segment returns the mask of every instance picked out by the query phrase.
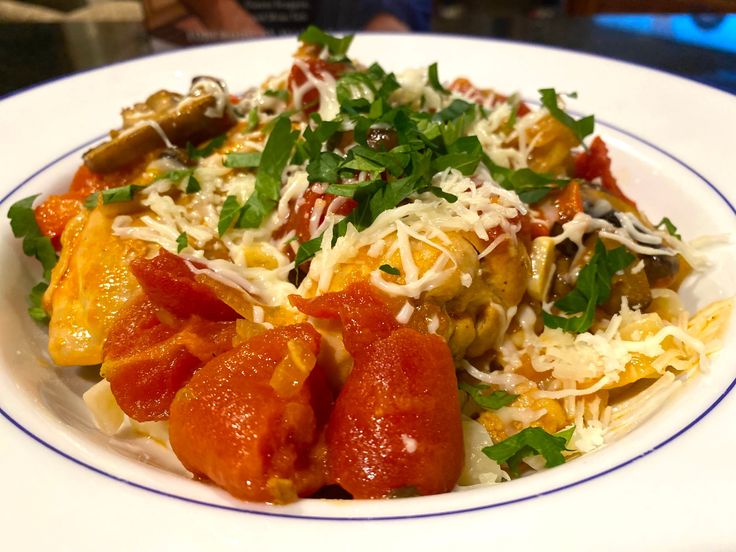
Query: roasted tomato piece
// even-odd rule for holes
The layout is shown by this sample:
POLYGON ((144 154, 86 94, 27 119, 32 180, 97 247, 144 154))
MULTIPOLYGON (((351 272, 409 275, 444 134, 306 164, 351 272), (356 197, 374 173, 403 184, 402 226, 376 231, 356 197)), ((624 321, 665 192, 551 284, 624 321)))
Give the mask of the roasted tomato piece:
POLYGON ((563 190, 553 193, 553 200, 559 216, 559 222, 563 224, 573 219, 577 213, 583 212, 583 204, 579 181, 571 181, 563 190))
POLYGON ((329 211, 339 215, 347 215, 358 205, 352 198, 339 197, 331 194, 319 193, 313 189, 308 189, 300 199, 293 206, 286 224, 278 231, 278 236, 284 235, 293 229, 299 242, 303 243, 312 239, 312 227, 318 227, 324 220, 329 211))
POLYGON ((463 444, 454 364, 447 343, 438 336, 421 334, 413 329, 400 327, 386 306, 367 283, 352 284, 343 292, 327 294, 308 301, 291 296, 292 303, 303 312, 316 317, 335 319, 339 317, 345 327, 343 340, 354 361, 353 367, 338 397, 328 424, 327 435, 329 477, 357 498, 380 498, 405 489, 412 489, 424 495, 446 492, 453 488, 459 476, 463 460, 463 444))
POLYGON ((61 235, 68 222, 84 208, 84 200, 88 195, 97 191, 124 185, 136 174, 143 169, 139 165, 105 175, 94 173, 84 164, 78 169, 70 184, 69 191, 63 194, 49 196, 35 210, 35 218, 43 235, 49 237, 57 250, 61 248, 60 239, 61 235))
POLYGON ((84 196, 77 193, 68 193, 59 195, 51 195, 42 203, 34 211, 36 221, 42 234, 50 238, 56 250, 61 250, 61 235, 68 222, 83 209, 83 202, 84 196))
POLYGON ((311 299, 307 299, 294 295, 290 296, 291 303, 302 312, 313 317, 337 320, 341 320, 343 327, 343 342, 350 355, 354 357, 372 343, 389 336, 394 331, 401 327, 395 319, 388 307, 376 294, 368 282, 360 282, 351 285, 343 291, 335 293, 330 293, 311 299))
POLYGON ((454 365, 447 344, 438 336, 421 334, 409 328, 404 328, 369 346, 355 358, 354 366, 336 402, 327 430, 329 476, 356 498, 377 498, 389 496, 396 491, 414 488, 421 496, 447 492, 455 486, 463 464, 463 444, 454 365))
POLYGON ((616 179, 611 171, 611 162, 605 142, 598 136, 596 136, 587 151, 580 152, 575 159, 575 177, 582 178, 590 181, 597 177, 600 177, 603 188, 615 196, 625 201, 631 205, 636 207, 636 204, 624 194, 618 186, 616 179))
POLYGON ((172 448, 187 469, 198 475, 207 477, 239 498, 257 501, 286 502, 315 493, 325 482, 324 447, 320 442, 325 419, 330 406, 330 398, 323 372, 315 360, 319 350, 320 336, 310 324, 297 324, 266 331, 206 364, 176 396, 171 408, 170 437, 172 448))
MULTIPOLYGON (((504 95, 487 90, 477 88, 470 80, 461 77, 454 80, 449 86, 450 90, 458 91, 459 92, 478 104, 483 104, 490 94, 493 93, 493 105, 507 101, 509 97, 504 95)), ((531 112, 530 108, 522 101, 518 102, 517 116, 521 117, 531 112)))
POLYGON ((234 310, 219 299, 211 288, 204 284, 196 281, 195 276, 182 258, 161 248, 158 255, 152 259, 138 258, 130 263, 131 270, 152 302, 180 318, 186 319, 190 316, 195 315, 211 320, 234 320, 240 317, 234 310))
POLYGON ((183 322, 166 313, 161 313, 160 308, 143 295, 131 300, 117 317, 107 337, 103 351, 102 375, 110 382, 112 392, 123 411, 137 421, 161 420, 168 418, 170 405, 177 391, 187 383, 196 369, 219 354, 231 348, 235 332, 234 322, 216 322, 193 317, 183 322))
MULTIPOLYGON (((288 80, 288 86, 293 98, 299 94, 303 111, 308 114, 318 111, 320 107, 320 95, 318 89, 313 86, 309 87, 306 91, 301 92, 301 88, 310 79, 299 64, 295 63, 291 69, 288 80)), ((332 63, 321 59, 311 58, 306 59, 300 59, 301 63, 306 64, 309 72, 312 78, 322 80, 325 74, 331 75, 332 78, 337 78, 341 75, 348 69, 348 65, 343 63, 332 63)))

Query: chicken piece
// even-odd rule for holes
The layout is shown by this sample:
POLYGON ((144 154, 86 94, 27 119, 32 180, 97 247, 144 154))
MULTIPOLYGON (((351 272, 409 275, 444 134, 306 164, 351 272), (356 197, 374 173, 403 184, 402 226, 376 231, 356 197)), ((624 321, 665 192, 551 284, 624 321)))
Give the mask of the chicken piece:
MULTIPOLYGON (((399 269, 402 273, 395 277, 384 273, 380 274, 386 281, 401 285, 406 284, 406 269, 403 265, 400 251, 390 251, 395 248, 396 234, 392 234, 384 239, 384 254, 374 256, 368 255, 369 247, 362 247, 353 258, 336 266, 329 288, 329 292, 339 292, 354 283, 370 279, 370 274, 384 264, 388 264, 399 269)), ((462 291, 461 274, 476 274, 478 266, 477 252, 473 247, 460 233, 448 232, 449 244, 441 244, 442 249, 449 253, 456 265, 453 269, 453 262, 448 262, 444 268, 450 271, 449 276, 423 293, 421 297, 438 302, 445 302, 462 291)), ((427 243, 410 238, 412 256, 417 269, 418 276, 422 277, 427 273, 444 253, 441 249, 431 246, 427 243)))
MULTIPOLYGON (((508 323, 507 316, 510 308, 517 306, 524 295, 530 270, 530 262, 525 247, 518 241, 505 240, 479 262, 477 274, 469 287, 462 287, 457 295, 446 303, 446 310, 450 317, 450 331, 448 338, 451 350, 456 357, 468 356, 474 358, 482 355, 496 347, 508 323)), ((481 243, 475 246, 481 250, 481 243)))
POLYGON ((131 260, 147 253, 148 245, 139 240, 119 238, 113 235, 111 229, 113 219, 105 215, 102 209, 96 209, 89 213, 85 211, 79 214, 69 222, 62 236, 62 249, 59 261, 53 270, 50 284, 43 298, 44 306, 50 315, 49 332, 49 352, 54 363, 61 366, 92 365, 101 363, 103 345, 113 321, 129 298, 133 296, 140 287, 128 266, 131 260))
MULTIPOLYGON (((504 241, 483 259, 478 259, 478 252, 488 246, 474 235, 448 231, 449 244, 442 244, 442 248, 450 254, 455 263, 448 262, 443 270, 448 270, 449 274, 419 296, 417 306, 432 305, 443 307, 439 314, 440 326, 454 356, 480 356, 495 346, 506 324, 506 314, 509 308, 518 305, 524 294, 530 269, 529 259, 525 248, 520 242, 504 241), (467 285, 468 276, 473 280, 467 285)), ((333 292, 340 291, 357 282, 370 280, 372 272, 382 265, 388 264, 401 270, 399 275, 380 274, 389 283, 402 285, 406 283, 405 271, 399 251, 377 256, 370 256, 367 248, 363 248, 350 260, 336 267, 329 290, 333 292)), ((426 274, 443 254, 442 250, 412 238, 410 242, 413 258, 420 278, 426 274)), ((395 234, 385 238, 384 251, 391 251, 396 238, 395 234)))

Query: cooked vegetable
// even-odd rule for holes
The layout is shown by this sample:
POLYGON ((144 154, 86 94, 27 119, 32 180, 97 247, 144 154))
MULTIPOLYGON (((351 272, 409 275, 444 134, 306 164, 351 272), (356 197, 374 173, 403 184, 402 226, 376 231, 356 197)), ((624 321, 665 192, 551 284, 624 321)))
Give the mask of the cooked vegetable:
POLYGON ((85 164, 93 171, 99 173, 107 173, 117 170, 140 160, 147 154, 168 145, 167 141, 180 146, 193 142, 197 143, 218 135, 234 124, 234 120, 227 110, 220 118, 209 117, 208 112, 216 106, 218 100, 212 95, 187 98, 169 110, 141 119, 134 125, 118 132, 110 140, 95 147, 84 154, 85 164))
POLYGON ((468 393, 478 405, 485 409, 496 410, 509 405, 517 398, 517 395, 511 394, 501 390, 498 390, 488 393, 489 386, 483 385, 472 385, 465 382, 459 382, 458 386, 462 390, 468 393))
POLYGON ((556 435, 552 435, 537 427, 529 427, 499 443, 483 448, 483 452, 490 458, 501 464, 507 464, 511 472, 518 475, 518 469, 522 459, 538 453, 544 457, 546 467, 553 467, 564 463, 565 459, 562 453, 565 449, 576 427, 572 427, 556 435))
POLYGON ((586 331, 593 323, 596 307, 608 301, 612 291, 612 278, 615 273, 631 264, 636 258, 623 247, 608 251, 601 241, 596 241, 595 251, 588 264, 580 271, 575 289, 553 304, 567 314, 582 313, 581 315, 566 318, 551 314, 546 311, 542 312, 545 325, 552 328, 561 328, 567 331, 578 333, 586 331))
POLYGON ((541 302, 545 300, 552 275, 555 269, 555 260, 556 256, 554 239, 547 237, 541 236, 534 239, 532 243, 530 255, 531 272, 527 285, 527 291, 530 297, 535 300, 541 302))
POLYGON ((439 336, 423 335, 412 329, 400 327, 386 307, 366 285, 355 284, 340 293, 326 294, 309 302, 296 296, 290 299, 302 312, 317 317, 342 320, 345 346, 354 360, 353 368, 337 399, 327 427, 328 469, 331 478, 357 498, 379 498, 411 486, 423 495, 446 492, 453 488, 462 468, 463 449, 454 365, 447 344, 439 336))

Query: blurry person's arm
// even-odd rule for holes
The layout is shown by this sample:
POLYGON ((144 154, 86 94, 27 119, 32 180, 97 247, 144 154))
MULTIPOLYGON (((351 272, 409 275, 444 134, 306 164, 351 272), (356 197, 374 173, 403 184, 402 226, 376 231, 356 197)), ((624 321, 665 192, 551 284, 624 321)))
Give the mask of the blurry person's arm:
POLYGON ((212 30, 259 36, 265 35, 266 31, 255 18, 251 15, 235 0, 180 0, 186 7, 204 23, 208 30, 212 30))

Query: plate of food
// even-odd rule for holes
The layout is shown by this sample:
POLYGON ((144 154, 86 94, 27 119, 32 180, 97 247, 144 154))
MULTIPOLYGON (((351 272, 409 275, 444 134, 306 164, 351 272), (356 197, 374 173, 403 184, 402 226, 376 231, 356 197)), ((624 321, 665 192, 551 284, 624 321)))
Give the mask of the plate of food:
POLYGON ((6 503, 22 515, 6 536, 12 543, 75 543, 79 548, 144 546, 285 548, 311 541, 327 548, 455 544, 478 541, 477 527, 494 546, 560 543, 582 546, 606 530, 606 546, 736 544, 736 534, 718 502, 736 491, 727 469, 736 444, 733 429, 736 344, 732 319, 736 188, 722 154, 736 120, 733 96, 673 76, 602 58, 523 44, 432 36, 366 35, 336 37, 311 27, 298 38, 268 39, 185 50, 123 63, 62 79, 8 97, 0 103, 0 122, 7 136, 1 200, 3 277, 0 396, 6 503))

